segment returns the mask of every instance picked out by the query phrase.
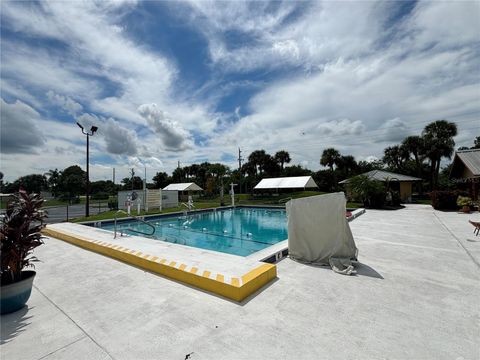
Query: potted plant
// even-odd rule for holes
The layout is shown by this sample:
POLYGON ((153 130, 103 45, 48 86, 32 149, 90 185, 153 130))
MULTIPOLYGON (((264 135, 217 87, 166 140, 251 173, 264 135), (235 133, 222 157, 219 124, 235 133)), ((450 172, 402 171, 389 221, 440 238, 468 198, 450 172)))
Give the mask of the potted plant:
POLYGON ((34 249, 43 243, 43 237, 41 231, 43 224, 43 220, 46 216, 41 209, 43 199, 37 194, 28 194, 25 190, 20 190, 8 204, 0 229, 1 271, 1 298, 0 310, 1 314, 9 313, 18 310, 24 306, 30 295, 34 277, 35 271, 28 271, 23 269, 34 267, 33 262, 38 261, 35 257, 31 256, 34 249))
POLYGON ((457 205, 462 207, 462 211, 465 213, 469 213, 470 211, 470 206, 473 205, 472 199, 470 197, 458 196, 457 201, 457 205))

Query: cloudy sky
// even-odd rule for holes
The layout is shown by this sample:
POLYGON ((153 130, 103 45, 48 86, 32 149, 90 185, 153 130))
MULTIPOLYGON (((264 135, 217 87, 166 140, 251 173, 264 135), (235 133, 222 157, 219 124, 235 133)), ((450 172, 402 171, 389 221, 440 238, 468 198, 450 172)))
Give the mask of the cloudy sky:
POLYGON ((171 172, 180 160, 182 165, 205 161, 222 162, 235 168, 238 146, 246 157, 251 151, 262 148, 272 153, 283 148, 290 152, 294 164, 301 164, 313 170, 320 169, 319 158, 323 149, 332 146, 359 159, 381 157, 384 147, 400 142, 406 135, 419 134, 427 123, 439 119, 454 121, 458 126, 457 146, 472 145, 474 137, 480 135, 480 2, 368 2, 248 2, 170 1, 166 2, 106 1, 85 2, 77 1, 8 2, 1 1, 1 170, 9 181, 28 173, 38 173, 75 164, 85 166, 85 140, 75 123, 99 126, 99 131, 91 140, 91 178, 111 180, 112 168, 116 168, 117 180, 127 176, 130 166, 140 173, 146 165, 149 178, 159 171, 171 172))

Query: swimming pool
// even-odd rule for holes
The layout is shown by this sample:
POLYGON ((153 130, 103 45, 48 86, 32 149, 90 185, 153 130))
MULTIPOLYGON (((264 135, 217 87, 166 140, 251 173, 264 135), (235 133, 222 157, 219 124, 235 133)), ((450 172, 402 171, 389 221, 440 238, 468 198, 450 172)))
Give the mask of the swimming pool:
MULTIPOLYGON (((285 209, 261 208, 251 208, 245 207, 190 213, 186 215, 165 216, 146 219, 146 221, 155 227, 155 233, 149 238, 203 249, 212 250, 242 256, 246 256, 287 239, 287 218, 285 209)), ((148 233, 151 227, 133 220, 117 222, 117 231, 132 235, 138 235, 135 231, 148 233)), ((102 229, 114 231, 114 224, 110 222, 101 224, 102 229)))

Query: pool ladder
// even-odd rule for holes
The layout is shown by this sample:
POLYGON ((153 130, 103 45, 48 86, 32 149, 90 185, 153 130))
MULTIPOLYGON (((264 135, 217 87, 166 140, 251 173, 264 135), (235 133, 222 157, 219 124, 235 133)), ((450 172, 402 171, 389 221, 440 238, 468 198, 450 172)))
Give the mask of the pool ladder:
MULTIPOLYGON (((122 213, 128 215, 128 217, 136 220, 148 226, 152 229, 151 233, 144 232, 136 230, 129 228, 125 230, 127 230, 136 233, 148 236, 150 236, 154 234, 156 230, 155 226, 147 222, 141 218, 130 214, 122 210, 118 210, 115 214, 114 223, 114 239, 116 238, 117 234, 117 215, 118 213, 122 213)), ((120 231, 120 236, 122 236, 124 231, 120 231)))

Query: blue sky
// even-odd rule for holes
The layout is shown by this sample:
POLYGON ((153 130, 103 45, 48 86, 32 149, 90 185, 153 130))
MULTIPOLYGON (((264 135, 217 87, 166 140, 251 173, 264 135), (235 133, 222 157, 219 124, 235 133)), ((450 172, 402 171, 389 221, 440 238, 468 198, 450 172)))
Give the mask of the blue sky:
POLYGON ((91 142, 91 175, 93 179, 109 179, 115 166, 118 180, 127 175, 131 166, 140 171, 146 165, 149 178, 159 171, 171 172, 179 161, 185 165, 199 161, 223 162, 235 168, 238 146, 245 155, 262 148, 272 153, 282 149, 290 152, 293 162, 317 171, 322 149, 332 146, 361 160, 381 157, 384 148, 400 141, 406 136, 419 133, 432 120, 445 119, 458 123, 457 146, 471 145, 480 132, 480 47, 480 2, 262 2, 158 1, 142 2, 128 1, 79 2, 81 1, 1 2, 1 170, 10 181, 21 175, 38 173, 75 164, 84 165, 85 140, 75 122, 100 127, 91 142))

